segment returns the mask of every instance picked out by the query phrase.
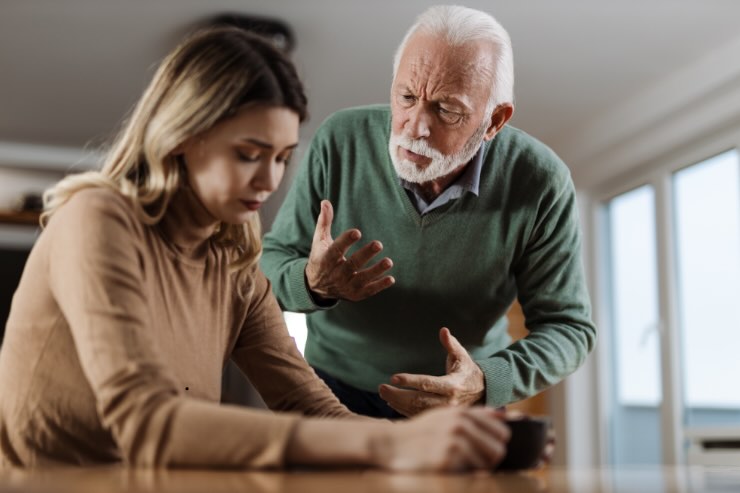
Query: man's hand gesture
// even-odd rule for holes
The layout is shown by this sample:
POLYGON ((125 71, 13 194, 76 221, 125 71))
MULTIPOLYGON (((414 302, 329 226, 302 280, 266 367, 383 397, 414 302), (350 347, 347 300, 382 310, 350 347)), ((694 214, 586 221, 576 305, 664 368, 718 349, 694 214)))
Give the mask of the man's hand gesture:
POLYGON ((321 301, 336 299, 359 301, 374 295, 394 284, 394 278, 385 274, 393 265, 389 258, 385 258, 365 269, 366 264, 382 250, 382 244, 378 241, 373 241, 360 248, 347 259, 346 254, 350 247, 362 238, 359 229, 351 229, 343 232, 334 240, 331 235, 333 212, 332 204, 327 200, 322 200, 308 262, 305 271, 307 285, 312 294, 321 301))
POLYGON ((440 331, 440 341, 447 351, 446 368, 446 375, 438 377, 434 376, 401 373, 391 376, 391 383, 397 387, 385 384, 380 385, 379 390, 380 395, 396 411, 406 416, 412 416, 428 409, 441 406, 468 406, 482 401, 485 393, 485 380, 482 370, 472 359, 465 349, 450 332, 448 328, 443 327, 440 331))

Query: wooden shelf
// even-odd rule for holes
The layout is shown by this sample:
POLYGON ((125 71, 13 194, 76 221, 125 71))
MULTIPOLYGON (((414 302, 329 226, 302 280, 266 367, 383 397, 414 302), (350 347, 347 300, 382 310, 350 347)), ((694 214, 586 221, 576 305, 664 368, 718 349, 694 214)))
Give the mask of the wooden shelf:
POLYGON ((40 213, 33 211, 22 211, 0 210, 0 224, 11 224, 22 225, 39 226, 40 213))

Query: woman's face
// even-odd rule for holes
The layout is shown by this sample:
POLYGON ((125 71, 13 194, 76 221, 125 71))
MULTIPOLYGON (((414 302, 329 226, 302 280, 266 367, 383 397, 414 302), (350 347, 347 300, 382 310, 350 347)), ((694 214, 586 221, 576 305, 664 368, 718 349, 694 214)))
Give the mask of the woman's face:
POLYGON ((283 176, 287 161, 298 143, 299 116, 286 107, 262 106, 242 108, 234 116, 219 123, 206 132, 186 141, 182 149, 190 186, 203 205, 214 218, 227 224, 240 224, 246 222, 251 215, 256 213, 262 204, 278 186, 283 176))

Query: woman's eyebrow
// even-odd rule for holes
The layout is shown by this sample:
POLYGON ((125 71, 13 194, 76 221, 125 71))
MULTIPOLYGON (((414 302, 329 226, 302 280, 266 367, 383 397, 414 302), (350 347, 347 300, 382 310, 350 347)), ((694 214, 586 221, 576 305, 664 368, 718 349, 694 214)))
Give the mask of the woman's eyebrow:
MULTIPOLYGON (((266 149, 273 149, 273 145, 267 142, 262 141, 258 139, 250 138, 244 138, 243 141, 248 142, 259 147, 266 149)), ((296 143, 286 146, 285 149, 293 149, 297 147, 298 143, 296 143)))

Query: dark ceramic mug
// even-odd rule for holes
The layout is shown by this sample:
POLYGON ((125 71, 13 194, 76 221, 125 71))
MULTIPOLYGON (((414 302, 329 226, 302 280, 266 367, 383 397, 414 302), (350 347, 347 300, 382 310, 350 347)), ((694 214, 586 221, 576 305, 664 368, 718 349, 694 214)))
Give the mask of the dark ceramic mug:
POLYGON ((511 437, 507 445, 507 453, 503 460, 495 469, 500 471, 529 469, 537 466, 541 459, 547 443, 550 421, 548 417, 522 417, 518 418, 506 419, 506 424, 510 427, 511 437))

